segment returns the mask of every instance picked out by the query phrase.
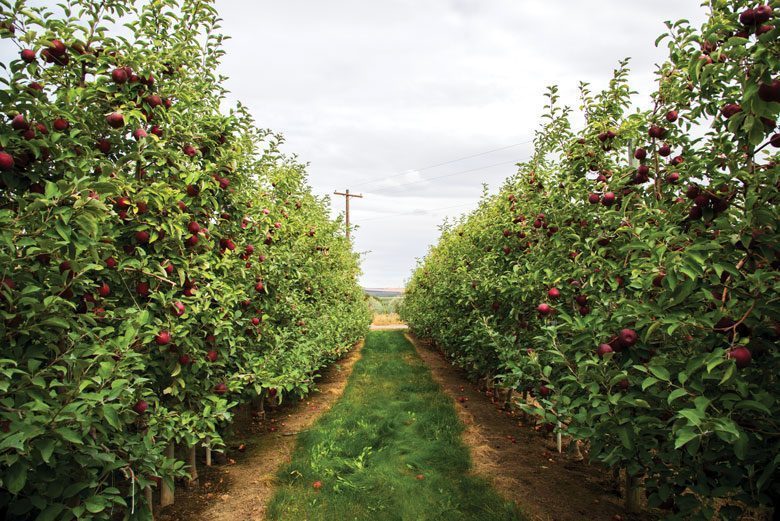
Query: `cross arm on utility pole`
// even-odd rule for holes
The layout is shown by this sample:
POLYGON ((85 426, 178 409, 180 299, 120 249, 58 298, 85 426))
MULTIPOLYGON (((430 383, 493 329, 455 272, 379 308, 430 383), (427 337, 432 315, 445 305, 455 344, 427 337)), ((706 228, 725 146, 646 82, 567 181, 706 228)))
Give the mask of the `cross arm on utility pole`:
POLYGON ((363 194, 351 194, 348 188, 345 192, 334 191, 334 195, 344 196, 346 204, 346 236, 349 241, 350 235, 350 198, 363 198, 363 194))

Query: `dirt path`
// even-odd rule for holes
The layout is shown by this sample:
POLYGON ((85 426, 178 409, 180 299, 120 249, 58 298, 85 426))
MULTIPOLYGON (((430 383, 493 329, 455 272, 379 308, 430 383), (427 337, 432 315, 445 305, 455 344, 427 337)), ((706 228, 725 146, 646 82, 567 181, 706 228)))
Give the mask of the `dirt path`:
POLYGON ((521 425, 516 417, 503 411, 465 377, 464 373, 450 364, 440 353, 410 334, 406 334, 423 360, 430 368, 434 378, 454 401, 460 418, 466 426, 464 441, 470 448, 475 471, 492 482, 497 491, 507 499, 515 501, 532 519, 550 521, 610 520, 617 515, 630 519, 624 512, 619 498, 612 492, 611 474, 600 468, 570 461, 565 454, 558 454, 552 437, 544 438, 530 427, 521 425))
POLYGON ((266 412, 265 422, 253 417, 237 425, 239 431, 228 444, 231 456, 235 458, 224 465, 210 467, 200 466, 200 487, 192 490, 176 490, 176 504, 164 510, 159 517, 160 521, 193 521, 197 520, 220 521, 259 521, 264 519, 268 503, 273 495, 276 472, 284 463, 289 462, 296 440, 296 434, 308 428, 325 412, 330 409, 342 394, 363 346, 362 342, 342 359, 325 370, 317 383, 318 390, 303 400, 290 403, 266 412), (242 443, 246 448, 241 452, 242 443))
POLYGON ((409 327, 405 324, 397 324, 379 325, 372 324, 369 329, 373 331, 376 330, 405 330, 409 327))

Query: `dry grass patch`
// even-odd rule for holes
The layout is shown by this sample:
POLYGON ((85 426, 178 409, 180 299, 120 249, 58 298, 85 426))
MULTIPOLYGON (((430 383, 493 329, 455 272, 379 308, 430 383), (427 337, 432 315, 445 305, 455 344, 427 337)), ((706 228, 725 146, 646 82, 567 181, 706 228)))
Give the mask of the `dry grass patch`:
POLYGON ((372 325, 384 326, 391 325, 403 325, 403 324, 398 313, 388 313, 386 314, 375 314, 373 317, 372 325))

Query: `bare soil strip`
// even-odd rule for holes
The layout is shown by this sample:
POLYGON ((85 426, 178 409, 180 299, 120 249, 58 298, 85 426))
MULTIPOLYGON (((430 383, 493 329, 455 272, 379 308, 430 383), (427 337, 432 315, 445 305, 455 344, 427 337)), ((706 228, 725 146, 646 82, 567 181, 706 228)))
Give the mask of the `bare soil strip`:
POLYGON ((427 343, 410 334, 406 334, 442 389, 454 400, 459 417, 466 427, 463 438, 471 453, 475 472, 490 481, 501 495, 519 505, 527 515, 536 520, 552 521, 607 520, 623 518, 630 519, 624 512, 621 501, 615 492, 610 471, 582 462, 572 462, 565 454, 557 454, 555 440, 549 436, 544 437, 519 421, 518 416, 501 410, 500 406, 478 390, 477 386, 468 380, 463 372, 453 366, 427 343))
POLYGON ((391 324, 383 325, 371 324, 369 329, 373 331, 376 330, 405 330, 409 327, 405 324, 391 324))
POLYGON ((272 499, 277 470, 285 463, 289 462, 296 442, 296 435, 309 427, 333 405, 343 393, 354 365, 360 357, 363 341, 343 358, 324 370, 317 382, 317 390, 303 400, 285 403, 280 407, 266 411, 266 420, 249 415, 237 420, 235 427, 237 432, 228 443, 231 455, 226 464, 210 467, 200 466, 200 487, 176 491, 176 504, 164 510, 159 517, 160 521, 194 521, 198 520, 219 521, 259 521, 264 519, 268 502, 272 499))

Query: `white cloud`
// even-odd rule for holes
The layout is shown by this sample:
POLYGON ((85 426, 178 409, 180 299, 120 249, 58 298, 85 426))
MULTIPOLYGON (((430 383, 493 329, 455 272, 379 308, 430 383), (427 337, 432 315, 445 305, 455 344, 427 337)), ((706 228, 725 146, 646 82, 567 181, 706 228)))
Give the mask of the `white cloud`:
MULTIPOLYGON (((581 2, 538 0, 454 0, 365 2, 360 0, 302 1, 260 1, 218 0, 217 5, 224 19, 224 31, 234 38, 228 42, 224 69, 234 96, 247 103, 261 125, 285 132, 288 150, 311 162, 311 183, 317 192, 325 194, 349 188, 366 196, 351 203, 356 249, 369 252, 364 256, 364 285, 375 287, 402 285, 419 258, 438 237, 438 226, 446 215, 457 215, 476 206, 484 181, 493 189, 516 170, 512 162, 524 159, 530 153, 530 144, 435 168, 419 170, 425 166, 528 140, 537 126, 547 84, 560 83, 562 101, 576 107, 578 81, 592 82, 594 90, 606 85, 619 59, 632 56, 632 79, 644 103, 653 88, 653 64, 662 59, 665 51, 652 46, 666 19, 703 20, 704 12, 697 0, 643 2, 623 0, 581 2)), ((343 210, 343 199, 333 199, 334 211, 343 210)))
MULTIPOLYGON (((606 85, 619 59, 631 56, 632 82, 645 106, 653 86, 654 64, 662 59, 666 50, 653 48, 654 39, 664 31, 663 20, 685 18, 698 23, 706 15, 698 0, 597 0, 586 2, 539 0, 387 0, 379 3, 362 0, 250 0, 217 0, 216 6, 223 19, 222 32, 230 36, 221 72, 228 76, 231 99, 244 101, 260 125, 286 134, 285 150, 310 163, 310 182, 318 195, 348 188, 367 197, 351 201, 356 249, 369 252, 364 259, 364 285, 375 287, 400 287, 419 258, 438 237, 438 226, 445 215, 456 215, 475 207, 485 182, 493 189, 516 170, 511 163, 528 157, 530 145, 523 145, 463 161, 423 170, 425 166, 528 140, 538 125, 546 85, 559 84, 562 102, 577 107, 577 82, 592 82, 594 90, 606 85)), ((333 198, 334 212, 343 209, 343 198, 333 198)))

